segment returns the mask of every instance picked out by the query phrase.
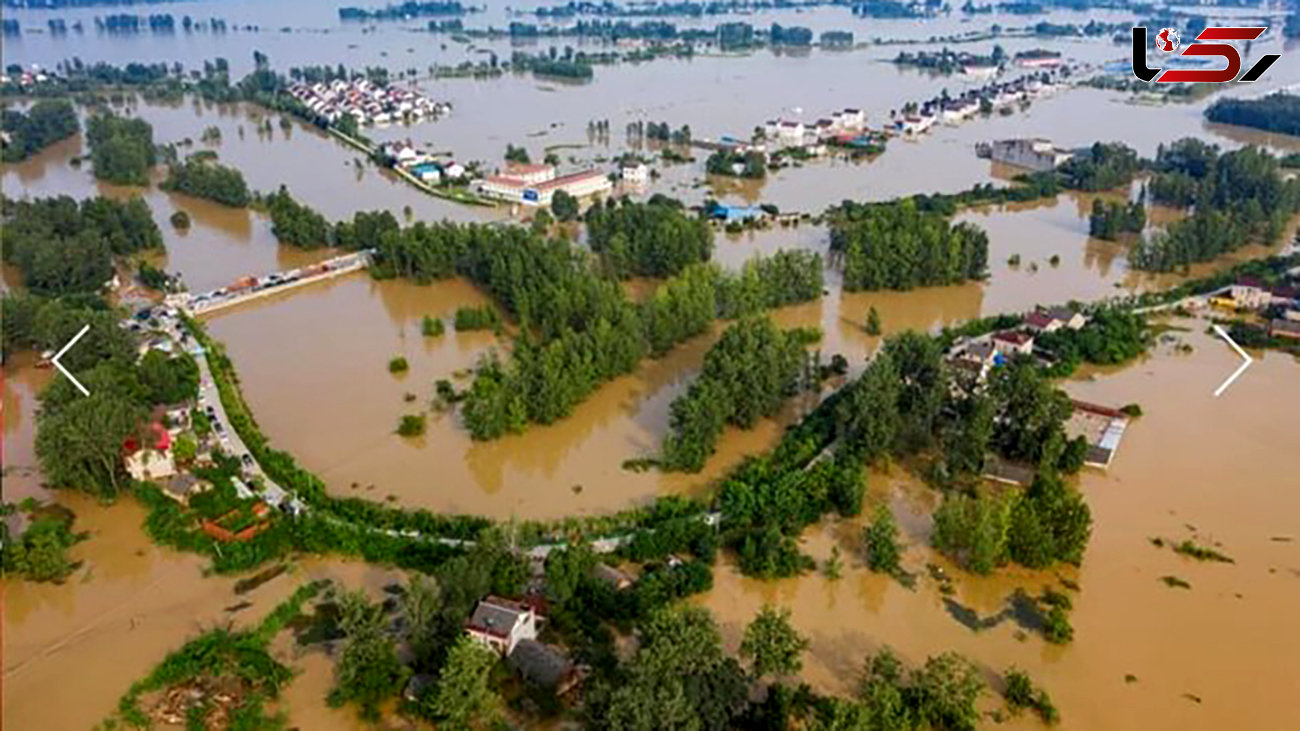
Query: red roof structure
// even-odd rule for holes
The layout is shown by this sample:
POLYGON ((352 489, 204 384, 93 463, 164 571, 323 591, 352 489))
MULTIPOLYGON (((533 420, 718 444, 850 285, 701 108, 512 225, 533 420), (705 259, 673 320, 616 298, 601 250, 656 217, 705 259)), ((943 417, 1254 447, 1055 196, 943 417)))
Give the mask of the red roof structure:
MULTIPOLYGON (((154 422, 149 425, 150 432, 153 439, 153 444, 152 449, 159 451, 167 451, 170 447, 170 435, 161 422, 154 422)), ((129 437, 123 444, 123 449, 126 454, 132 454, 140 450, 140 446, 134 437, 129 437)))

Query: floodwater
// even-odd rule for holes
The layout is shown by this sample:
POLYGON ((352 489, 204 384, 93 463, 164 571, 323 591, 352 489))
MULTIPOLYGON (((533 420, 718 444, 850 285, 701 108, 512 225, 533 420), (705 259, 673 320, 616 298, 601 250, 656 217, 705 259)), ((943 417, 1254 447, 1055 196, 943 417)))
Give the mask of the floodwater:
MULTIPOLYGON (((933 585, 924 578, 915 593, 863 570, 856 559, 857 520, 809 531, 806 550, 823 559, 837 541, 849 560, 845 578, 752 582, 723 565, 714 591, 699 600, 717 612, 732 645, 762 601, 786 603, 813 644, 803 675, 819 688, 847 691, 865 655, 887 641, 913 662, 950 648, 967 653, 993 673, 1017 663, 1053 693, 1068 728, 1280 728, 1296 726, 1296 674, 1282 663, 1300 651, 1290 619, 1300 602, 1300 491, 1283 482, 1279 466, 1297 430, 1297 362, 1268 353, 1218 400, 1209 393, 1237 364, 1234 354, 1195 326, 1192 356, 1161 352, 1138 366, 1066 385, 1078 397, 1104 403, 1140 402, 1147 414, 1132 425, 1113 468, 1081 477, 1095 518, 1093 543, 1082 569, 1059 572, 1084 586, 1073 615, 1077 641, 1064 649, 1015 638, 1010 624, 976 634, 949 618, 933 585), (1220 542, 1236 565, 1194 564, 1148 544, 1148 536, 1184 537, 1220 542), (1168 589, 1156 579, 1174 573, 1193 583, 1190 592, 1168 589)), ((721 327, 599 389, 561 423, 486 444, 472 442, 455 414, 432 414, 424 437, 404 440, 393 433, 401 415, 428 409, 435 379, 463 379, 479 356, 509 344, 487 333, 455 333, 449 319, 456 306, 487 304, 484 294, 459 279, 421 286, 355 274, 220 313, 209 320, 212 333, 227 344, 254 413, 273 442, 325 479, 331 492, 447 511, 534 518, 613 511, 664 493, 698 493, 743 457, 769 448, 812 401, 800 399, 750 432, 728 431, 701 475, 624 472, 623 460, 653 455, 667 430, 669 403, 689 385, 721 327), (440 339, 419 334, 426 314, 448 321, 440 339), (395 355, 407 356, 411 371, 393 377, 385 365, 395 355)), ((742 136, 771 116, 814 118, 845 106, 865 107, 874 126, 901 104, 973 84, 884 64, 899 49, 887 46, 851 52, 702 57, 598 68, 593 83, 567 84, 525 76, 419 81, 427 94, 456 104, 446 120, 368 131, 376 139, 406 139, 495 167, 507 143, 526 144, 535 158, 554 145, 570 166, 601 165, 624 148, 624 126, 638 120, 690 124, 697 137, 742 136), (610 139, 588 139, 588 121, 609 119, 610 139)), ((107 509, 75 494, 59 494, 93 537, 72 550, 86 564, 63 586, 5 585, 4 722, 12 728, 86 728, 104 716, 127 686, 186 638, 217 622, 253 623, 300 581, 325 575, 375 588, 394 575, 353 563, 313 561, 251 593, 252 608, 232 614, 231 579, 203 577, 203 560, 151 546, 139 528, 144 514, 130 501, 107 509), (40 690, 77 686, 78 704, 49 704, 40 690)), ((1045 136, 1066 147, 1114 138, 1151 155, 1158 144, 1193 134, 1227 147, 1258 143, 1282 151, 1300 151, 1300 140, 1204 123, 1206 104, 1142 105, 1121 94, 1073 88, 1017 111, 893 142, 885 155, 859 163, 831 159, 779 171, 760 183, 707 180, 700 151, 694 164, 667 166, 651 189, 697 203, 710 196, 817 213, 842 199, 868 199, 1007 182, 1007 173, 974 156, 975 142, 1011 136, 1045 136)), ((843 352, 856 372, 879 341, 862 330, 873 305, 887 332, 940 326, 1045 302, 1092 299, 1166 286, 1176 280, 1129 271, 1123 245, 1088 238, 1089 196, 1067 194, 1049 202, 970 210, 959 215, 990 232, 989 281, 907 292, 845 293, 831 270, 823 299, 777 312, 780 325, 821 327, 824 357, 843 352)), ((221 55, 241 74, 261 49, 277 68, 319 63, 417 68, 510 52, 509 42, 465 44, 411 32, 424 21, 341 25, 329 3, 226 0, 160 10, 262 27, 225 34, 53 37, 39 31, 6 41, 6 62, 54 64, 75 54, 87 62, 180 61, 191 67, 221 55)), ((257 109, 186 102, 173 105, 132 102, 130 111, 152 122, 158 143, 190 141, 242 170, 254 191, 282 185, 333 220, 381 207, 405 220, 495 220, 509 212, 462 207, 422 194, 313 128, 297 122, 259 134, 257 109), (215 125, 220 142, 200 140, 215 125)), ((79 135, 19 165, 0 166, 5 196, 143 194, 165 235, 165 265, 197 291, 330 256, 277 245, 266 216, 166 192, 104 185, 70 161, 86 153, 79 135), (180 233, 167 220, 177 209, 188 212, 194 225, 180 233)), ((4 499, 42 495, 32 449, 35 394, 50 377, 19 354, 4 370, 4 499)), ((925 22, 854 19, 842 7, 807 13, 776 11, 745 20, 855 30, 859 36, 918 39, 1036 18, 956 15, 925 22)), ((330 659, 315 651, 293 659, 302 672, 283 699, 294 723, 311 729, 356 728, 353 718, 320 702, 331 682, 330 659)), ((894 505, 909 541, 908 568, 943 562, 923 548, 936 496, 899 473, 873 477, 871 495, 894 505)), ((717 237, 716 259, 729 269, 783 247, 827 252, 826 228, 808 225, 717 237)), ((962 578, 955 598, 985 615, 997 612, 1014 587, 1041 588, 1051 575, 1013 571, 988 579, 962 578)), ((1050 45, 1089 65, 1121 58, 1127 49, 1110 43, 1006 39, 1007 52, 1050 45)), ((1259 93, 1300 82, 1300 65, 1283 63, 1260 82, 1221 93, 1259 93)), ((25 28, 40 28, 47 17, 92 18, 105 10, 13 11, 25 28)), ((1060 11, 1047 16, 1055 23, 1127 17, 1060 11)), ((504 24, 509 16, 496 4, 466 25, 504 24)), ((1252 246, 1192 274, 1267 251, 1252 246)), ((991 42, 961 47, 988 53, 991 42)), ((1256 51, 1282 49, 1271 38, 1256 51)))
MULTIPOLYGON (((1241 361, 1223 342, 1202 333, 1205 322, 1183 321, 1194 331, 1177 334, 1195 350, 1179 355, 1166 346, 1141 364, 1064 386, 1074 397, 1105 404, 1140 403, 1145 414, 1131 424, 1109 472, 1087 469, 1079 482, 1094 515, 1092 539, 1082 568, 1040 572, 1008 569, 989 579, 964 575, 928 549, 929 515, 940 499, 900 471, 869 476, 868 510, 883 500, 895 509, 906 545, 904 568, 920 575, 916 591, 865 570, 861 557, 861 520, 829 522, 807 533, 803 549, 821 562, 837 544, 845 557, 844 577, 835 582, 816 575, 768 583, 742 578, 731 564, 720 565, 713 590, 697 600, 716 614, 731 649, 763 602, 790 607, 795 626, 812 640, 802 676, 822 691, 852 692, 865 658, 887 643, 913 664, 952 648, 974 659, 990 677, 1016 664, 1047 689, 1063 714, 1062 729, 1138 728, 1145 729, 1295 728, 1300 719, 1293 697, 1299 688, 1292 661, 1300 647, 1293 621, 1300 591, 1300 483, 1282 469, 1277 456, 1289 451, 1300 422, 1300 361, 1278 353, 1254 353, 1259 360, 1217 400, 1211 393, 1241 361), (1062 577, 1077 581, 1083 590, 1073 595, 1075 642, 1059 648, 1034 635, 1021 639, 1013 622, 975 633, 948 616, 936 584, 924 575, 927 562, 939 564, 957 578, 953 599, 985 616, 997 613, 1017 587, 1036 594, 1062 577), (1234 557, 1236 564, 1199 563, 1151 545, 1151 537, 1192 538, 1234 557), (1191 590, 1168 589, 1159 578, 1176 575, 1191 583, 1191 590)), ((1036 727, 1026 718, 1015 727, 1036 727)))
POLYGON ((42 499, 46 495, 40 484, 40 476, 34 448, 35 432, 35 414, 38 394, 53 376, 52 370, 34 368, 36 357, 34 353, 20 353, 12 356, 4 365, 3 382, 3 410, 0 415, 3 425, 3 438, 0 442, 0 464, 3 470, 3 494, 5 502, 18 502, 28 497, 42 499))
MULTIPOLYGON (((401 574, 354 562, 309 559, 300 562, 290 571, 241 596, 233 592, 235 578, 205 576, 206 559, 154 546, 143 533, 144 510, 131 499, 109 507, 77 493, 61 493, 57 500, 77 514, 76 530, 90 532, 90 538, 71 549, 72 557, 85 562, 63 585, 4 582, 3 726, 14 729, 88 729, 105 717, 131 683, 147 674, 165 655, 205 629, 230 623, 239 628, 255 624, 303 582, 330 577, 348 587, 377 587, 400 579, 401 574), (76 688, 76 702, 52 703, 49 688, 76 688), (231 610, 245 601, 249 606, 231 610)), ((323 692, 316 701, 323 706, 323 692)))

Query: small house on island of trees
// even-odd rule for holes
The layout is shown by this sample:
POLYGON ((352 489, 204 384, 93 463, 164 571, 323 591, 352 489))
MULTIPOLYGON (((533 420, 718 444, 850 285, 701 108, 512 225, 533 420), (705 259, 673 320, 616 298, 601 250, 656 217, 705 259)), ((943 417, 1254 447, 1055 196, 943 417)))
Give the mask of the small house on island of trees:
POLYGON ((521 640, 536 640, 538 616, 532 607, 518 602, 490 596, 478 603, 465 628, 467 635, 503 656, 508 656, 521 640))
POLYGON ((149 427, 147 438, 148 446, 141 445, 134 437, 127 439, 123 444, 124 466, 129 475, 136 481, 147 481, 167 478, 176 474, 176 468, 171 453, 171 436, 161 422, 152 422, 149 427))
POLYGON ((1032 331, 1043 333, 1052 333, 1064 328, 1078 330, 1088 323, 1088 318, 1083 314, 1060 306, 1048 308, 1040 308, 1026 315, 1024 319, 1026 327, 1032 331))
POLYGON ((581 675, 565 653, 555 647, 530 639, 520 639, 508 656, 508 662, 514 668, 529 682, 552 691, 558 696, 564 695, 575 687, 581 679, 581 675))

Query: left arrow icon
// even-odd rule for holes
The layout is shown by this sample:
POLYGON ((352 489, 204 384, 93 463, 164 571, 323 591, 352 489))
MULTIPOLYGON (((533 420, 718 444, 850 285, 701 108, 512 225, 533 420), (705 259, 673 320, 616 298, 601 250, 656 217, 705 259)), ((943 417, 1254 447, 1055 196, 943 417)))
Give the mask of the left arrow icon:
POLYGON ((91 327, 87 324, 66 344, 55 354, 51 360, 52 364, 65 376, 69 379, 78 390, 82 392, 84 396, 89 396, 89 392, 60 362, 60 358, 79 341, 91 327))

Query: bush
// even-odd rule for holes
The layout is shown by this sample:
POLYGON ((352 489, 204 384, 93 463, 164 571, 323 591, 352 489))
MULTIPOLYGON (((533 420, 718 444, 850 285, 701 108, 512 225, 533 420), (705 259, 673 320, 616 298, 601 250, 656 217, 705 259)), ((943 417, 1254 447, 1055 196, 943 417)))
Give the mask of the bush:
POLYGON ((501 326, 501 320, 495 309, 489 305, 479 307, 458 307, 455 313, 454 320, 455 330, 460 331, 494 330, 501 326))
POLYGON ((434 337, 441 336, 445 330, 444 322, 440 319, 431 317, 426 315, 423 319, 421 325, 421 331, 424 336, 429 337, 434 337))
POLYGON ((415 415, 403 415, 397 429, 397 434, 404 437, 411 437, 423 435, 426 427, 426 416, 423 414, 415 415))
POLYGON ((171 215, 169 220, 175 229, 182 230, 188 230, 191 226, 191 218, 187 212, 178 210, 171 215))
POLYGON ((401 356, 391 358, 388 364, 388 369, 390 373, 401 373, 409 370, 409 365, 407 359, 401 356))

